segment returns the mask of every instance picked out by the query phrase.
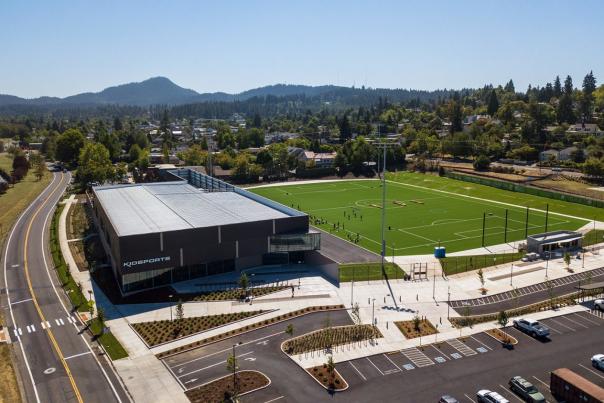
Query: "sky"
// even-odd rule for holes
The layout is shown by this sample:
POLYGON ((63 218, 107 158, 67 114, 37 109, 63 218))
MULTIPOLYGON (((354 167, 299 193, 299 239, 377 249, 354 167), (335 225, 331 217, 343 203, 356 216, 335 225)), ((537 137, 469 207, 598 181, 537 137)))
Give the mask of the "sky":
POLYGON ((426 0, 402 1, 309 0, 185 1, 93 0, 65 1, 3 0, 0 5, 0 93, 29 97, 46 95, 62 97, 88 91, 97 92, 109 86, 139 81, 156 76, 166 76, 179 85, 201 92, 222 91, 232 93, 275 83, 426 89, 449 88, 475 88, 490 83, 498 85, 513 79, 517 89, 525 90, 528 84, 543 85, 555 77, 570 74, 577 86, 591 69, 600 83, 604 82, 604 1, 508 0, 502 1, 426 0))

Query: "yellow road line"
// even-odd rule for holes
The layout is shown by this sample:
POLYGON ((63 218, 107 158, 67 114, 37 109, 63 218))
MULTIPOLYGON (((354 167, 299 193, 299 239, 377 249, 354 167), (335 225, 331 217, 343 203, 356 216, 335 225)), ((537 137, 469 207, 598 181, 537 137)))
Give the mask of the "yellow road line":
MULTIPOLYGON (((24 269, 30 293, 35 307, 42 322, 47 321, 38 303, 37 298, 34 292, 29 273, 27 255, 29 235, 34 221, 38 214, 48 201, 62 185, 63 173, 58 185, 37 209, 30 220, 26 232, 24 246, 24 269)), ((61 350, 50 328, 47 328, 46 331, 53 346, 58 355, 65 370, 72 386, 78 402, 83 403, 83 400, 74 378, 61 350)))

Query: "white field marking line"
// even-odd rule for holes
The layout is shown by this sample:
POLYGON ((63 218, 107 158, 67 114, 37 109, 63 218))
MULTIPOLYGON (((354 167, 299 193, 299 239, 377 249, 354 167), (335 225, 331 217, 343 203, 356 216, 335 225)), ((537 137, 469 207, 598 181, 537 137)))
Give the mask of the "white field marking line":
MULTIPOLYGON (((11 319, 13 326, 17 327, 14 315, 10 301, 10 296, 8 284, 7 269, 8 250, 15 230, 21 220, 26 216, 28 211, 36 204, 39 199, 51 189, 55 182, 55 180, 59 175, 53 174, 53 178, 51 182, 31 203, 27 208, 19 217, 13 226, 10 233, 6 244, 4 256, 4 277, 5 287, 11 319)), ((25 351, 21 343, 19 343, 23 359, 24 360, 34 393, 36 402, 40 403, 40 398, 35 383, 29 362, 26 356, 25 351)), ((16 334, 17 341, 20 342, 20 336, 16 334)))
POLYGON ((437 241, 435 241, 429 238, 419 235, 415 234, 415 233, 404 230, 399 228, 398 231, 409 234, 410 235, 427 240, 433 243, 437 243, 437 241))
POLYGON ((19 300, 21 301, 12 302, 11 305, 14 305, 19 304, 25 302, 32 301, 32 298, 26 298, 28 299, 19 300))
POLYGON ((511 392, 509 392, 511 391, 502 385, 500 384, 497 386, 499 386, 505 391, 512 395, 514 398, 523 403, 524 403, 524 400, 520 399, 515 393, 511 392))
POLYGON ((535 376, 532 376, 533 378, 542 384, 549 390, 550 390, 549 385, 544 382, 540 379, 535 376))
POLYGON ((450 358, 446 355, 448 354, 446 354, 435 346, 436 345, 431 344, 430 346, 434 348, 438 353, 443 355, 446 360, 450 360, 450 358))
MULTIPOLYGON (((207 355, 206 355, 175 365, 171 366, 172 368, 176 368, 196 361, 216 355, 224 352, 232 350, 232 347, 230 347, 207 355)), ((286 332, 278 332, 270 335, 240 344, 235 345, 236 349, 238 347, 247 345, 252 343, 279 335, 284 333, 286 332)))
POLYGON ((347 362, 352 366, 352 367, 359 375, 364 381, 367 381, 367 379, 355 365, 350 361, 347 362))
POLYGON ((82 353, 72 355, 64 358, 66 360, 82 356, 86 355, 91 354, 91 351, 87 351, 82 353))
POLYGON ((548 319, 572 331, 573 332, 574 332, 577 330, 560 322, 552 318, 550 318, 548 319))
POLYGON ((604 376, 583 365, 584 364, 577 364, 580 366, 585 369, 589 371, 593 374, 603 379, 604 379, 604 376))
POLYGON ((384 374, 369 358, 370 357, 365 357, 379 372, 381 375, 385 375, 384 374))
POLYGON ((395 363, 385 354, 383 354, 386 359, 400 371, 402 372, 402 369, 395 363))
POLYGON ((582 327, 586 329, 589 328, 589 327, 576 321, 571 319, 566 316, 561 316, 558 318, 563 318, 582 327))
POLYGON ((269 400, 263 403, 271 403, 275 401, 279 400, 285 397, 286 396, 281 395, 283 396, 280 396, 276 398, 269 400))
MULTIPOLYGON (((224 361, 220 361, 220 362, 201 368, 197 369, 181 375, 176 376, 180 378, 208 369, 219 365, 224 365, 224 361)), ((237 358, 245 356, 253 353, 255 351, 249 351, 251 352, 244 353, 237 356, 237 358)))
POLYGON ((466 394, 463 395, 470 401, 474 403, 476 403, 475 401, 466 394))
MULTIPOLYGON (((508 206, 520 209, 524 211, 526 208, 526 206, 515 205, 515 204, 493 200, 466 195, 456 193, 442 190, 430 188, 426 188, 416 185, 388 180, 385 181, 402 186, 407 186, 421 189, 425 191, 427 190, 451 195, 455 197, 467 198, 480 201, 508 206)), ((579 217, 566 214, 549 211, 549 214, 578 220, 587 221, 594 221, 581 217, 579 217)), ((540 209, 532 208, 531 211, 536 212, 546 213, 546 211, 540 209)))
MULTIPOLYGON (((72 313, 68 310, 58 292, 50 272, 46 251, 44 244, 44 235, 41 238, 41 245, 44 264, 51 285, 63 309, 68 316, 72 313)), ((92 348, 86 339, 83 333, 81 333, 80 337, 88 348, 102 373, 107 381, 114 395, 119 403, 123 402, 122 401, 116 389, 96 355, 93 351, 92 348)), ((51 208, 45 218, 43 228, 47 228, 50 215, 54 212, 55 208, 51 208)), ((109 364, 109 368, 111 369, 119 382, 121 380, 120 376, 115 371, 112 364, 109 364)), ((77 330, 79 330, 76 323, 73 323, 73 327, 77 330)), ((132 401, 129 396, 128 392, 125 393, 129 401, 132 401)), ((49 329, 51 327, 49 321, 47 323, 49 329)), ((68 181, 69 181, 71 175, 67 175, 68 181)), ((44 234, 47 234, 46 230, 44 234)))
POLYGON ((476 341, 483 346, 490 350, 494 350, 491 347, 477 339, 473 336, 471 335, 470 337, 476 341))

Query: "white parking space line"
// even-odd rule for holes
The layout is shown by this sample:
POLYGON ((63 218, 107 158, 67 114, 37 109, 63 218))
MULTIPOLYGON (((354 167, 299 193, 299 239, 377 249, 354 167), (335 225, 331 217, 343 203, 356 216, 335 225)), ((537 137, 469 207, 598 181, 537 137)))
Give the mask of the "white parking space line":
POLYGON ((283 396, 280 396, 276 398, 269 400, 263 403, 271 403, 281 399, 285 397, 286 396, 281 395, 283 396))
POLYGON ((586 329, 590 327, 578 322, 575 320, 568 318, 570 317, 564 316, 559 317, 562 318, 563 318, 573 323, 586 329))
POLYGON ((573 332, 575 332, 577 330, 560 322, 552 318, 549 318, 549 320, 554 322, 555 323, 572 331, 573 332))
POLYGON ((582 320, 586 321, 594 325, 598 326, 601 324, 595 321, 596 320, 589 319, 582 315, 579 314, 581 313, 577 313, 574 315, 573 316, 577 317, 582 320))
POLYGON ((535 376, 532 376, 532 377, 543 385, 549 390, 549 385, 540 379, 535 376))
POLYGON ((471 398, 466 394, 463 395, 471 402, 476 403, 476 401, 471 398))
POLYGON ((439 349, 435 346, 433 345, 429 345, 432 347, 447 360, 451 360, 447 355, 447 354, 443 352, 443 351, 439 349))
POLYGON ((498 385, 508 394, 512 396, 517 400, 524 403, 524 401, 518 397, 515 393, 512 392, 511 393, 509 389, 500 384, 498 385))
POLYGON ((486 348, 490 350, 493 350, 493 348, 492 348, 486 344, 477 339, 473 336, 469 336, 473 339, 486 348))
POLYGON ((352 366, 352 367, 359 375, 364 381, 367 381, 367 379, 361 371, 350 361, 347 362, 352 366))
POLYGON ((369 357, 364 357, 381 373, 379 374, 383 375, 385 374, 373 363, 374 362, 370 360, 369 357))
MULTIPOLYGON (((201 368, 194 370, 184 374, 178 376, 178 378, 181 378, 210 368, 220 365, 224 365, 225 363, 224 361, 220 361, 220 362, 201 368)), ((239 358, 253 353, 253 351, 251 351, 246 353, 238 355, 237 358, 239 358)))
POLYGON ((585 369, 589 371, 593 374, 603 379, 604 379, 604 376, 583 365, 581 364, 577 364, 580 366, 585 369))
POLYGON ((546 324, 548 328, 549 329, 555 333, 559 334, 563 334, 563 332, 562 332, 557 329, 553 327, 548 323, 546 324))
POLYGON ((383 354, 386 359, 400 371, 402 372, 402 369, 387 356, 387 354, 383 354))

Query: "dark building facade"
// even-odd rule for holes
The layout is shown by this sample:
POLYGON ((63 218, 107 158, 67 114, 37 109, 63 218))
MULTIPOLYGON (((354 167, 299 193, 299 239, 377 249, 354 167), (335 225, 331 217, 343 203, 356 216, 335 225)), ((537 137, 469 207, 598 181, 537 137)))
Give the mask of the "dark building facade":
POLYGON ((93 188, 93 209, 105 247, 111 259, 113 270, 122 292, 126 294, 176 282, 228 272, 278 261, 303 260, 306 252, 320 249, 320 234, 309 230, 308 215, 194 171, 176 170, 165 174, 173 181, 147 184, 103 186, 93 188))

